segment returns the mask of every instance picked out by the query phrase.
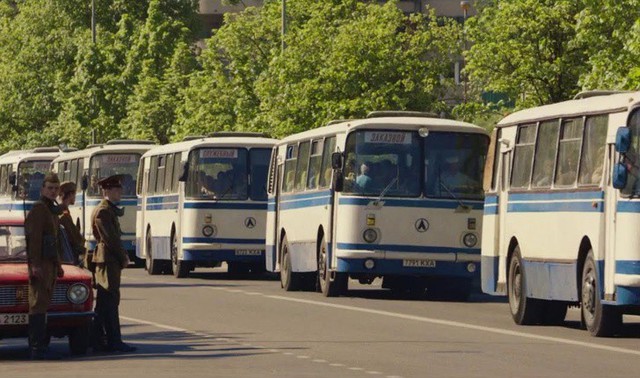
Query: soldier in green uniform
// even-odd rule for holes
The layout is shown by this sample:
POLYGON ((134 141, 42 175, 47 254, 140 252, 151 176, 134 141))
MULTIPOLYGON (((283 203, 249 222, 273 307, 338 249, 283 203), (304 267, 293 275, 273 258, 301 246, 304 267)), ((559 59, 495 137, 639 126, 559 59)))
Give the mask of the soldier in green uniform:
POLYGON ((121 242, 121 230, 118 218, 124 214, 124 210, 116 206, 121 201, 122 191, 121 178, 118 174, 101 180, 97 183, 102 189, 104 199, 100 203, 95 210, 92 217, 92 230, 97 243, 93 258, 96 268, 95 276, 97 288, 95 331, 95 337, 98 344, 94 347, 108 351, 129 352, 136 351, 135 347, 130 346, 122 342, 119 318, 121 272, 129 263, 128 253, 123 249, 121 242), (106 336, 106 344, 100 345, 102 335, 106 336))
POLYGON ((60 186, 59 203, 62 213, 59 219, 60 223, 64 228, 68 237, 71 246, 73 251, 75 265, 79 265, 81 261, 85 256, 85 240, 79 229, 74 223, 69 211, 69 206, 75 204, 76 188, 77 190, 76 184, 70 181, 65 181, 60 186))
POLYGON ((64 273, 61 263, 62 249, 58 238, 60 209, 55 201, 57 196, 60 184, 58 177, 55 173, 50 173, 45 178, 42 184, 40 200, 35 203, 25 220, 25 229, 27 241, 28 266, 29 270, 29 335, 30 355, 31 359, 54 359, 58 357, 48 353, 47 332, 47 310, 52 300, 56 277, 62 277, 64 273))

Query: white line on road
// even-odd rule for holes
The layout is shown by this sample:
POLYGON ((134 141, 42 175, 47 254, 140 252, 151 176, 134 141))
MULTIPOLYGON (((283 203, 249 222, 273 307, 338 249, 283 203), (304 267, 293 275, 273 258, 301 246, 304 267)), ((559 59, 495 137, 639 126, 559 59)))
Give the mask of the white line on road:
POLYGON ((316 301, 275 295, 265 295, 266 298, 300 303, 333 308, 366 313, 379 315, 434 324, 475 330, 517 337, 539 340, 582 347, 619 353, 640 356, 640 351, 635 350, 578 341, 573 340, 514 331, 499 328, 482 326, 459 322, 392 312, 330 303, 316 301))

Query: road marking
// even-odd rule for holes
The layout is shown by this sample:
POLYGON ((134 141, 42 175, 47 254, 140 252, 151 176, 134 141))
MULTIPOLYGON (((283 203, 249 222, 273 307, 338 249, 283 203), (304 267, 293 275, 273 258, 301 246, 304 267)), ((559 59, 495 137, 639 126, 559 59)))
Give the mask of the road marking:
POLYGON ((510 336, 532 339, 582 347, 619 353, 640 356, 640 351, 610 346, 596 344, 555 337, 540 335, 508 330, 499 328, 483 326, 459 322, 392 312, 330 303, 316 301, 275 295, 265 295, 266 298, 313 305, 340 309, 384 316, 427 323, 481 331, 510 336))

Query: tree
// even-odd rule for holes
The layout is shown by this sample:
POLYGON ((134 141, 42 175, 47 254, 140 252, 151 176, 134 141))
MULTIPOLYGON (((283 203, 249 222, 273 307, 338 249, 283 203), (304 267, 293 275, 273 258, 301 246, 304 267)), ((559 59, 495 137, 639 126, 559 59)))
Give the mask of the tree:
POLYGON ((314 1, 300 0, 287 5, 288 26, 285 51, 281 51, 280 34, 280 2, 266 2, 263 8, 247 8, 241 15, 227 16, 225 25, 207 41, 208 48, 202 55, 202 72, 192 76, 190 88, 185 91, 185 104, 180 110, 179 134, 197 133, 198 127, 208 131, 228 129, 267 131, 279 136, 323 125, 330 119, 360 117, 373 110, 395 109, 418 110, 442 110, 446 108, 443 98, 451 89, 452 80, 444 80, 460 50, 461 27, 451 20, 437 19, 434 14, 405 16, 398 8, 395 1, 382 5, 351 0, 314 1))
POLYGON ((640 89, 640 71, 638 63, 640 59, 640 0, 584 0, 585 7, 578 15, 577 34, 576 38, 577 44, 587 53, 589 70, 582 75, 579 83, 586 89, 640 89))
POLYGON ((516 105, 520 107, 534 106, 566 100, 579 92, 578 79, 586 69, 586 53, 575 42, 576 15, 580 12, 579 2, 571 0, 515 0, 510 1, 489 2, 485 7, 479 8, 478 15, 467 20, 468 34, 472 46, 466 54, 467 65, 465 69, 469 76, 471 85, 479 90, 501 92, 516 100, 516 105))

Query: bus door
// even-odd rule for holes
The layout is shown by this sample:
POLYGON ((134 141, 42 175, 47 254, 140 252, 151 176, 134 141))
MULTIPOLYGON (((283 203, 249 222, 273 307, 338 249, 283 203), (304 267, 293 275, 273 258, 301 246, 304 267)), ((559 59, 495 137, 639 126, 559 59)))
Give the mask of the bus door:
POLYGON ((273 196, 273 208, 268 208, 267 215, 267 233, 269 230, 269 224, 272 224, 271 231, 272 233, 271 238, 273 245, 267 247, 270 248, 265 251, 265 260, 269 271, 277 272, 280 270, 279 251, 280 247, 279 243, 280 205, 280 184, 282 180, 283 170, 284 165, 279 162, 278 150, 277 146, 273 148, 270 169, 275 165, 275 170, 270 172, 270 175, 269 179, 274 181, 268 183, 270 192, 273 196))
POLYGON ((509 196, 509 183, 511 163, 513 147, 500 143, 500 147, 499 176, 497 185, 498 199, 497 221, 496 228, 498 231, 498 236, 496 242, 496 246, 499 252, 498 281, 496 291, 500 293, 506 293, 506 288, 507 276, 506 278, 507 267, 508 241, 506 238, 507 213, 509 196))
MULTIPOLYGON (((615 226, 617 206, 617 201, 618 191, 612 187, 611 178, 611 174, 606 174, 604 180, 603 186, 605 191, 604 217, 605 227, 604 244, 605 248, 604 255, 605 260, 604 269, 604 286, 605 300, 613 300, 613 295, 615 288, 614 282, 615 268, 615 250, 616 246, 615 239, 615 226)), ((603 168, 603 172, 611 172, 611 168, 616 160, 617 156, 614 144, 607 144, 607 154, 605 164, 603 168)))

